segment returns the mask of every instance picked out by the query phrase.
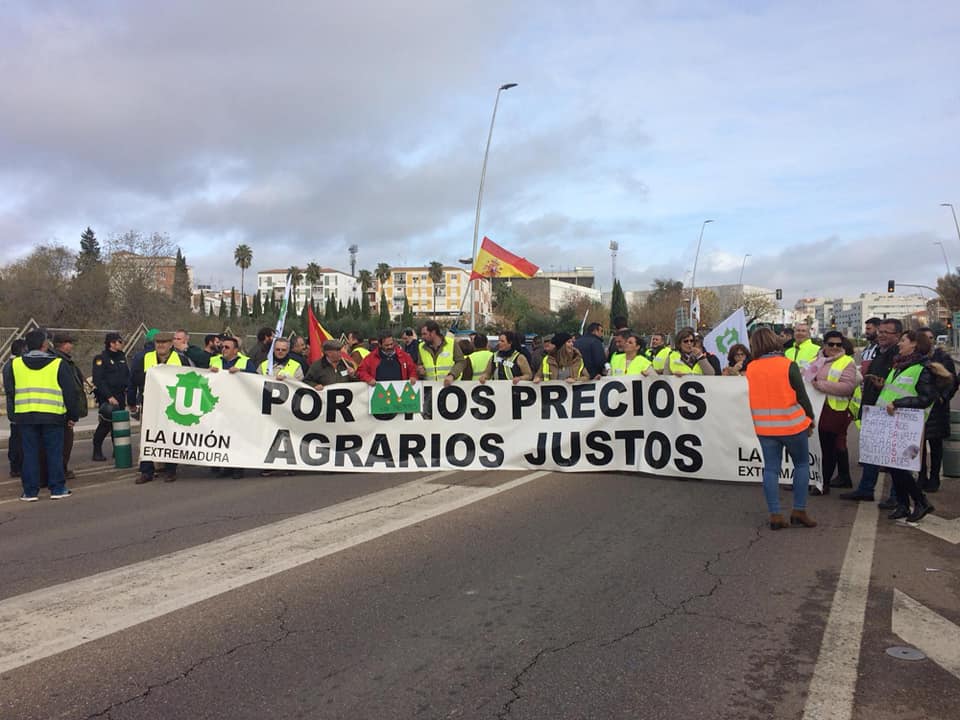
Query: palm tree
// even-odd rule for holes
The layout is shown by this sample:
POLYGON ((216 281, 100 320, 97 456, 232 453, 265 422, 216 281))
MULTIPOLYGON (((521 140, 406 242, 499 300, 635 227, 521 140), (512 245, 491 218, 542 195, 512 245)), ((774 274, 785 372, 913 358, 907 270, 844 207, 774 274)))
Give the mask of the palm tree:
POLYGON ((439 284, 444 280, 444 267, 442 263, 438 261, 432 261, 429 266, 428 272, 428 276, 432 282, 433 286, 433 313, 436 317, 436 297, 439 284))
POLYGON ((242 244, 236 247, 234 254, 235 263, 241 270, 241 295, 244 295, 244 280, 245 270, 250 268, 252 261, 252 250, 247 244, 242 244))
POLYGON ((380 262, 373 273, 381 285, 385 283, 389 279, 392 268, 386 262, 380 262))
POLYGON ((310 290, 309 295, 311 305, 313 300, 313 289, 321 280, 323 274, 322 269, 316 262, 310 262, 306 267, 304 277, 310 290))
POLYGON ((296 291, 303 278, 302 271, 296 266, 291 266, 288 270, 288 274, 290 278, 291 292, 291 301, 296 305, 296 291))
POLYGON ((373 286, 374 282, 373 274, 369 270, 361 269, 357 274, 357 280, 361 289, 361 296, 362 300, 361 305, 361 315, 366 318, 369 314, 369 309, 371 302, 369 292, 373 286), (366 314, 363 313, 364 309, 366 314))

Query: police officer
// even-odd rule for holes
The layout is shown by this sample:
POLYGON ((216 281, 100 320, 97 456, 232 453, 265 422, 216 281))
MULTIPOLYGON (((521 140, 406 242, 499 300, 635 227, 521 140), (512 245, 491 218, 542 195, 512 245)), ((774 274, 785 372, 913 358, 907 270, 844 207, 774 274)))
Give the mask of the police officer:
POLYGON ((92 374, 95 398, 100 409, 98 415, 98 424, 93 437, 93 461, 106 461, 102 449, 103 441, 112 431, 112 411, 125 408, 125 397, 130 381, 130 371, 123 348, 124 343, 121 335, 115 331, 105 334, 104 351, 93 359, 92 374))

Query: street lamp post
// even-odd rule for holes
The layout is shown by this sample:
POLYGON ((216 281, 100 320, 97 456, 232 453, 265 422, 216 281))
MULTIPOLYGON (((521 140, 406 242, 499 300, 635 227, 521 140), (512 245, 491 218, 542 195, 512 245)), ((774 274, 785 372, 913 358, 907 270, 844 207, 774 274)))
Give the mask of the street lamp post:
MULTIPOLYGON (((478 246, 478 235, 482 200, 487 163, 499 99, 501 92, 517 87, 517 83, 507 83, 500 86, 497 91, 482 166, 473 236, 472 262, 476 261, 478 246)), ((476 330, 476 307, 474 299, 474 281, 470 281, 471 328, 476 330)))
POLYGON ((743 305, 743 276, 746 262, 747 258, 752 255, 748 253, 744 255, 742 263, 738 284, 739 286, 740 304, 743 305))
POLYGON ((706 224, 714 222, 711 218, 703 221, 699 235, 691 279, 690 302, 690 308, 691 310, 689 319, 692 325, 692 306, 694 299, 696 270, 704 232, 706 224))
POLYGON ((960 223, 958 223, 957 216, 953 204, 949 203, 941 203, 940 205, 944 207, 949 207, 951 211, 957 232, 958 240, 960 240, 960 223))
POLYGON ((946 270, 947 275, 949 276, 951 271, 950 270, 950 266, 945 249, 944 244, 940 241, 934 241, 933 245, 934 244, 940 246, 945 264, 946 270))

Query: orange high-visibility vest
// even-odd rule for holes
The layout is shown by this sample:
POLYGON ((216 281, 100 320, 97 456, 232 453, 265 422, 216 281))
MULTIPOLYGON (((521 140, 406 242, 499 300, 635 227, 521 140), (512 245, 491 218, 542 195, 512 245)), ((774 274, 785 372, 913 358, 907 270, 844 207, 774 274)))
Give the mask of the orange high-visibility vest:
POLYGON ((749 363, 745 372, 749 387, 749 402, 756 433, 762 436, 785 436, 794 435, 807 429, 812 422, 798 401, 795 390, 790 385, 788 373, 792 361, 781 355, 754 359, 749 363))

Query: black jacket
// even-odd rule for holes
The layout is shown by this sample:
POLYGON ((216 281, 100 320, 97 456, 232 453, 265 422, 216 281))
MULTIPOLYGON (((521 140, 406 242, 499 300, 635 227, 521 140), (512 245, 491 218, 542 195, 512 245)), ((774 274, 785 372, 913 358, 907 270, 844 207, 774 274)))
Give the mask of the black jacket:
POLYGON ((579 338, 573 345, 581 352, 586 369, 589 374, 591 379, 603 374, 606 357, 606 352, 602 340, 597 336, 591 333, 587 333, 579 338))
POLYGON ((92 374, 95 397, 99 405, 106 402, 112 397, 118 402, 120 407, 124 406, 126 393, 131 377, 130 369, 127 363, 125 354, 121 351, 114 352, 106 351, 93 358, 92 374))
MULTIPOLYGON (((885 380, 893 366, 893 361, 898 353, 898 346, 895 344, 884 350, 879 348, 869 367, 868 373, 879 377, 885 380)), ((865 380, 863 384, 862 399, 861 406, 875 405, 880 393, 881 388, 876 387, 870 382, 865 380)))
MULTIPOLYGON (((64 423, 64 416, 58 414, 39 412, 15 413, 15 394, 16 390, 12 360, 3 367, 3 382, 6 398, 8 418, 19 424, 36 424, 59 425, 64 423)), ((69 363, 61 360, 57 377, 66 410, 65 420, 77 421, 80 416, 83 397, 77 390, 76 376, 69 363)), ((27 367, 34 370, 42 369, 57 359, 53 354, 37 351, 31 351, 22 356, 27 367)))
POLYGON ((941 439, 950 437, 950 401, 957 391, 957 384, 956 369, 952 358, 938 347, 931 356, 930 368, 937 391, 937 396, 925 425, 925 438, 930 439, 941 439))

